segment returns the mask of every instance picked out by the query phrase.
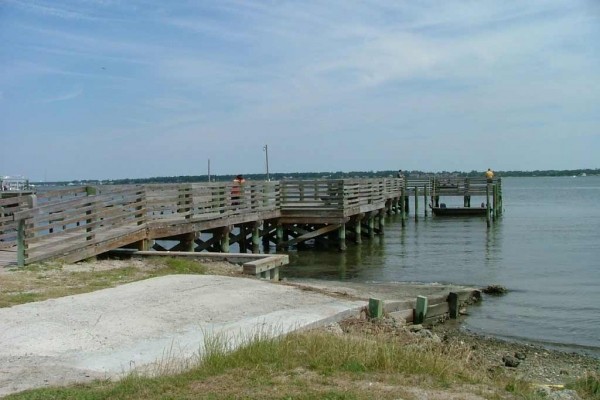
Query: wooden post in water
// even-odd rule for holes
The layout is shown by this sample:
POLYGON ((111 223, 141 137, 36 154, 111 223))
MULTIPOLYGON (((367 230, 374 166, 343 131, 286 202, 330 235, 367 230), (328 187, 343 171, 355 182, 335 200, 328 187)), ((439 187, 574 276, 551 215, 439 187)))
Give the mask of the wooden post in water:
POLYGON ((492 226, 491 225, 491 218, 490 199, 490 188, 491 184, 487 182, 486 189, 486 222, 488 227, 492 226))
POLYGON ((380 210, 378 214, 379 218, 378 220, 379 224, 379 231, 380 235, 384 235, 385 221, 385 210, 383 209, 381 210, 380 210))
POLYGON ((367 219, 368 225, 368 230, 369 238, 373 239, 375 235, 374 222, 374 213, 369 211, 367 219))
POLYGON ((502 189, 501 178, 498 178, 497 182, 498 188, 498 215, 501 216, 502 214, 503 205, 502 198, 502 189))
POLYGON ((423 191, 423 198, 424 212, 424 216, 427 217, 428 215, 428 211, 427 200, 428 196, 427 189, 427 184, 424 184, 423 191))
POLYGON ((402 187, 401 190, 400 203, 401 223, 403 228, 406 224, 406 210, 404 205, 405 201, 405 187, 402 187))
POLYGON ((362 226, 361 228, 362 221, 363 217, 364 219, 364 214, 358 214, 355 218, 354 231, 355 229, 355 241, 358 245, 362 243, 362 226))
POLYGON ((418 205, 419 201, 418 196, 418 186, 415 186, 414 189, 414 205, 415 221, 418 221, 418 205))
POLYGON ((497 188, 495 184, 492 184, 492 217, 494 221, 497 219, 497 188))
POLYGON ((341 223, 339 228, 338 229, 338 235, 339 247, 340 251, 344 251, 347 249, 346 244, 346 225, 345 223, 341 223))

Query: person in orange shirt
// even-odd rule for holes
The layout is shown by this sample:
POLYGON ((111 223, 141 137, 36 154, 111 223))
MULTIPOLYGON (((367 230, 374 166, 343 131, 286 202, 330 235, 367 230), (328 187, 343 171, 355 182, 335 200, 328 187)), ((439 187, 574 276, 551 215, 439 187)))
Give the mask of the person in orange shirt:
POLYGON ((233 181, 234 184, 231 191, 232 205, 239 205, 240 203, 240 198, 243 186, 245 182, 245 178, 241 174, 236 176, 236 177, 233 181))
POLYGON ((487 183, 492 183, 493 181, 494 173, 489 167, 485 174, 487 181, 487 183))

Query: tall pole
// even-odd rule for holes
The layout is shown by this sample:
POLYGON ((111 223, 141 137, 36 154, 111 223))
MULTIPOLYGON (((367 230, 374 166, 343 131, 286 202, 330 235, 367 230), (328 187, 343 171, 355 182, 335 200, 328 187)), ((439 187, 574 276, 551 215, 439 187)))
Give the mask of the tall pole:
POLYGON ((208 159, 208 182, 212 181, 211 180, 210 162, 210 159, 208 159))
POLYGON ((266 164, 266 175, 267 181, 270 181, 269 171, 269 167, 268 150, 268 145, 265 145, 263 148, 264 152, 265 150, 266 164))

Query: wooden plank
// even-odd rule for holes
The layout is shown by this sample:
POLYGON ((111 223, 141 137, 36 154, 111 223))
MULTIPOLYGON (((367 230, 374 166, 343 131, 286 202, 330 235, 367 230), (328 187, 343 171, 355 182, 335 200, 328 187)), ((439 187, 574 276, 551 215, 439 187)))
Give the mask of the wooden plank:
POLYGON ((275 255, 258 260, 247 262, 243 264, 243 273, 248 274, 255 275, 261 273, 289 264, 289 257, 286 255, 275 255))
POLYGON ((426 316, 428 318, 432 318, 441 316, 449 313, 449 306, 447 302, 443 302, 443 303, 434 304, 428 306, 426 316))

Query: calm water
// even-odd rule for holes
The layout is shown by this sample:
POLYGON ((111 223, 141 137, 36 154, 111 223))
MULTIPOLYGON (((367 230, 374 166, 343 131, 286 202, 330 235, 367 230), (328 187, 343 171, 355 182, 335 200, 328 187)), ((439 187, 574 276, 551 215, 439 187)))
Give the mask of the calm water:
MULTIPOLYGON (((522 340, 600 356, 600 177, 565 177, 561 178, 503 178, 504 216, 488 230, 484 218, 450 219, 430 217, 415 222, 413 217, 403 230, 398 216, 390 216, 387 222, 385 236, 364 243, 360 246, 350 244, 347 252, 307 250, 291 253, 291 265, 285 269, 286 276, 349 280, 362 282, 379 281, 439 282, 485 286, 498 283, 509 288, 511 293, 501 297, 486 297, 480 306, 470 307, 470 314, 465 323, 467 329, 512 340, 522 340)), ((450 205, 462 205, 462 198, 441 200, 450 205)))

